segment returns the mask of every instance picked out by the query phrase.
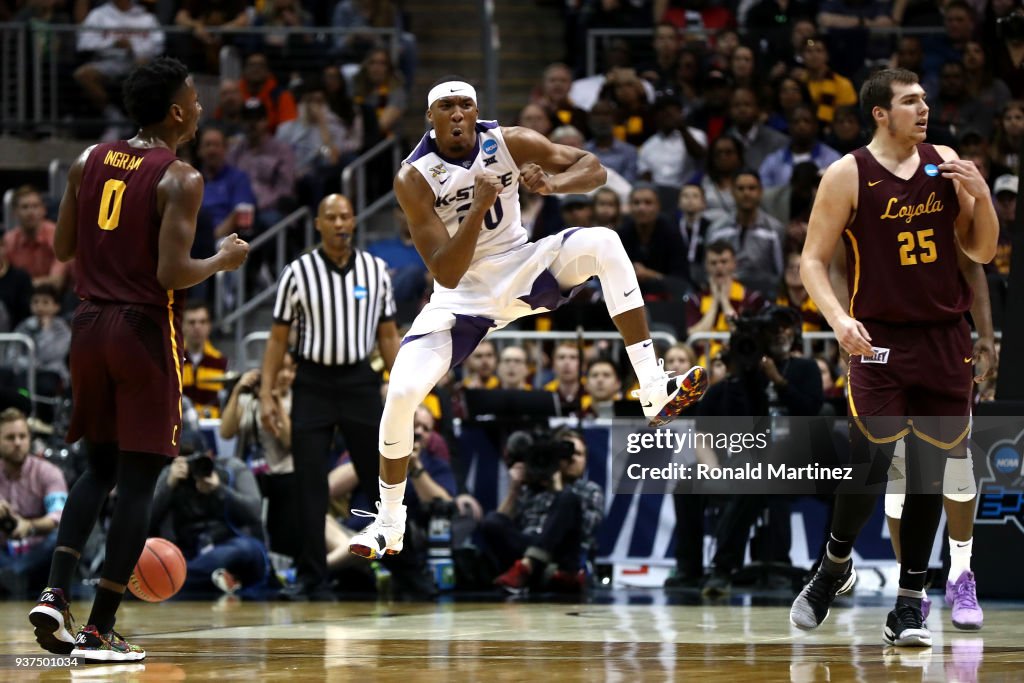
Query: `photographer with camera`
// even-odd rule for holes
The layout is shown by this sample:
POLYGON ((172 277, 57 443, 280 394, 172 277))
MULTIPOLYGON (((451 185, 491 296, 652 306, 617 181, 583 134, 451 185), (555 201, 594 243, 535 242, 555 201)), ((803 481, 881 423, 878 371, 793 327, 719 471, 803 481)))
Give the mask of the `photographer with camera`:
MULTIPOLYGON (((760 313, 736 317, 726 355, 728 371, 725 380, 712 386, 698 408, 701 417, 748 416, 813 416, 818 414, 823 404, 823 387, 815 360, 792 355, 791 351, 797 338, 801 322, 798 312, 790 308, 768 304, 760 313)), ((789 534, 788 501, 774 496, 743 494, 729 497, 722 501, 719 520, 715 535, 717 540, 712 573, 704 584, 702 593, 709 598, 729 593, 732 574, 742 566, 751 527, 764 509, 768 507, 770 523, 767 531, 774 540, 767 545, 776 552, 766 560, 788 564, 789 534)), ((680 559, 679 574, 692 579, 701 568, 694 560, 703 544, 703 509, 708 497, 699 495, 678 495, 675 500, 677 515, 677 553, 680 559)), ((717 453, 720 460, 728 454, 717 453)))
POLYGON ((579 432, 563 428, 551 435, 516 432, 508 438, 509 492, 499 508, 485 517, 481 529, 489 555, 501 573, 493 582, 510 593, 518 594, 530 587, 544 587, 573 591, 583 590, 586 577, 585 565, 596 544, 596 529, 604 517, 604 495, 600 486, 583 478, 587 464, 587 447, 579 432))
POLYGON ((0 539, 4 542, 0 552, 0 589, 19 599, 46 581, 50 558, 56 545, 56 531, 67 496, 68 489, 62 472, 55 464, 30 454, 31 438, 26 415, 13 407, 0 411, 0 539))
POLYGON ((246 465, 236 458, 215 459, 206 449, 200 434, 182 434, 181 452, 162 473, 157 484, 152 515, 153 534, 168 538, 177 544, 187 560, 186 590, 205 591, 214 586, 227 594, 262 583, 268 574, 266 552, 262 541, 261 498, 254 475, 246 465), (170 533, 162 532, 165 525, 170 533))

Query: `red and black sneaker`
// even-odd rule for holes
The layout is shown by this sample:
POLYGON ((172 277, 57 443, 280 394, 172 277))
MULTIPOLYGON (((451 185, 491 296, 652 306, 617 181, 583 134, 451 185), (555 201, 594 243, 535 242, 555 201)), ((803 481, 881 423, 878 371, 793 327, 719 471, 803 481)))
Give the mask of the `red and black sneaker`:
POLYGON ((521 559, 517 559, 513 565, 509 569, 494 580, 494 584, 513 594, 520 594, 526 590, 532 574, 530 567, 524 563, 521 559))
POLYGON ((33 624, 37 642, 47 651, 54 654, 69 655, 75 647, 75 639, 72 634, 75 629, 74 620, 70 610, 70 602, 66 599, 62 589, 46 587, 41 593, 34 608, 29 612, 29 621, 33 624))

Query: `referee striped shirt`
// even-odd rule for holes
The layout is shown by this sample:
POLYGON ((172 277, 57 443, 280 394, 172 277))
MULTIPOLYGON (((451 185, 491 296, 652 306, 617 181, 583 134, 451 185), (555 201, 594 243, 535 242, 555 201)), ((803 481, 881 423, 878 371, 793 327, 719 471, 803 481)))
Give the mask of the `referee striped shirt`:
POLYGON ((297 358, 329 366, 350 365, 366 360, 375 347, 378 324, 393 319, 396 311, 391 282, 384 261, 362 250, 354 249, 345 267, 340 268, 328 258, 320 247, 299 257, 286 266, 279 282, 273 315, 275 323, 290 325, 296 321, 298 334, 296 348, 297 358))

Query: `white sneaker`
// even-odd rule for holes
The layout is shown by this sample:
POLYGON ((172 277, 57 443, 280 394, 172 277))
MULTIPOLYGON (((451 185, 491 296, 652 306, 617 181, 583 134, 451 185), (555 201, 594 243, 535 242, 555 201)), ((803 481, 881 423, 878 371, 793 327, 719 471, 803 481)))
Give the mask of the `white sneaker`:
POLYGON ((381 510, 381 503, 377 501, 377 514, 368 511, 352 509, 352 515, 374 518, 373 522, 362 531, 354 536, 350 541, 349 548, 350 553, 371 560, 380 558, 385 554, 393 555, 402 552, 406 517, 406 507, 402 504, 400 514, 396 517, 385 515, 381 510))
POLYGON ((657 427, 669 423, 685 409, 700 399, 708 389, 708 372, 701 366, 694 366, 683 376, 673 376, 674 373, 664 370, 664 361, 659 359, 660 374, 639 389, 632 392, 633 397, 640 400, 645 416, 649 418, 651 427, 657 427))

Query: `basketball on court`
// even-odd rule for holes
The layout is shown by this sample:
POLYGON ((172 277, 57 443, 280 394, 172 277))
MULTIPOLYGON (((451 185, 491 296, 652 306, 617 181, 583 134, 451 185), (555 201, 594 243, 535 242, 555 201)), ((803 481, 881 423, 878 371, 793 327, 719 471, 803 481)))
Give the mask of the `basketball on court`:
POLYGON ((154 537, 148 539, 128 583, 128 588, 133 595, 142 600, 149 602, 161 602, 170 598, 180 590, 184 583, 187 571, 186 562, 179 548, 174 543, 162 538, 154 537))

